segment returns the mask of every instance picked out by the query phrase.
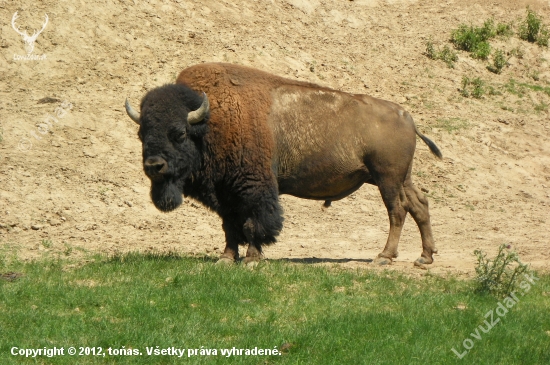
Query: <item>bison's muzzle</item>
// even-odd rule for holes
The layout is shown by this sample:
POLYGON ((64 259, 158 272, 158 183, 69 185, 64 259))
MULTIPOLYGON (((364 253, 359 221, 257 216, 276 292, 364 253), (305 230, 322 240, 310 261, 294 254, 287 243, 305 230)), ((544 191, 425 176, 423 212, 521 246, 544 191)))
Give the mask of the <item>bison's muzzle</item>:
POLYGON ((146 174, 151 180, 155 180, 157 181, 162 179, 164 175, 168 172, 168 164, 166 160, 157 156, 147 158, 144 162, 144 170, 146 174))
POLYGON ((144 170, 146 174, 151 180, 151 197, 153 202, 158 209, 164 212, 168 212, 174 210, 182 203, 182 191, 174 181, 174 177, 170 175, 167 161, 163 158, 159 156, 153 156, 146 159, 143 164, 144 170))

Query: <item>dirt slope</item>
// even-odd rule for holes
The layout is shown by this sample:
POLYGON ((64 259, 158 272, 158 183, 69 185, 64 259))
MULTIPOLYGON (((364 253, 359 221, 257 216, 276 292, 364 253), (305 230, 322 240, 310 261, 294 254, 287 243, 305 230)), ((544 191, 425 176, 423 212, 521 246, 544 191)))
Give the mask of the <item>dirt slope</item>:
MULTIPOLYGON (((445 159, 436 160, 419 140, 414 169, 415 184, 429 192, 434 233, 439 250, 432 271, 471 275, 474 265, 473 249, 481 248, 493 254, 500 243, 510 243, 533 268, 550 270, 550 244, 548 237, 550 190, 549 95, 528 88, 521 97, 505 89, 509 79, 544 87, 550 84, 550 51, 517 39, 495 40, 493 44, 508 51, 520 47, 523 58, 511 57, 509 66, 500 76, 488 72, 483 63, 461 52, 454 70, 423 55, 427 39, 440 46, 448 43, 449 33, 461 23, 479 24, 491 17, 502 23, 524 18, 526 4, 550 21, 550 1, 467 1, 361 0, 336 2, 316 0, 143 1, 24 1, 0 3, 0 119, 3 140, 0 144, 0 237, 3 253, 25 259, 51 254, 79 255, 81 251, 110 253, 134 250, 174 250, 187 253, 218 254, 225 246, 220 219, 196 202, 188 201, 177 211, 165 215, 157 211, 148 198, 149 184, 141 169, 141 148, 135 124, 124 114, 123 103, 127 95, 135 105, 149 89, 172 81, 182 68, 201 62, 224 61, 252 66, 284 76, 305 80, 351 92, 365 93, 400 103, 411 112, 420 128, 441 147, 445 159), (47 56, 41 60, 20 60, 26 53, 24 42, 11 26, 13 12, 18 11, 17 27, 28 32, 41 28, 46 12, 50 22, 36 40, 33 56, 47 56), (463 98, 459 92, 463 76, 480 77, 502 94, 485 96, 481 99, 463 98)), ((281 197, 286 219, 279 243, 264 250, 268 259, 316 258, 323 262, 365 267, 384 247, 389 224, 377 189, 367 186, 323 212, 320 202, 281 197)), ((400 244, 400 255, 392 267, 414 273, 412 262, 421 252, 420 236, 412 219, 408 218, 400 244)))

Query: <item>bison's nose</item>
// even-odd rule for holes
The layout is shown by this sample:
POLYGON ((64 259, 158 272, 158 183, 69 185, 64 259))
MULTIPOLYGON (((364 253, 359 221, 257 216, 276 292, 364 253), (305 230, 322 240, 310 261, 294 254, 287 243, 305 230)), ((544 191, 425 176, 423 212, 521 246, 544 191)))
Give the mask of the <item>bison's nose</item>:
POLYGON ((150 157, 145 160, 144 164, 144 168, 147 175, 151 177, 158 177, 164 174, 168 171, 168 166, 167 162, 163 158, 154 156, 156 157, 150 157))

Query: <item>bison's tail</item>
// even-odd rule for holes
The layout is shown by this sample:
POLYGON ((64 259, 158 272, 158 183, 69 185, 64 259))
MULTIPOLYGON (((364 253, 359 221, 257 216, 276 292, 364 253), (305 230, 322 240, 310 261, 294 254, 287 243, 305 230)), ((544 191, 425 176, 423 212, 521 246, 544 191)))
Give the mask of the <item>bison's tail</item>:
POLYGON ((424 135, 419 131, 416 125, 414 125, 416 134, 426 143, 432 153, 436 156, 441 159, 442 157, 442 153, 434 142, 424 135))

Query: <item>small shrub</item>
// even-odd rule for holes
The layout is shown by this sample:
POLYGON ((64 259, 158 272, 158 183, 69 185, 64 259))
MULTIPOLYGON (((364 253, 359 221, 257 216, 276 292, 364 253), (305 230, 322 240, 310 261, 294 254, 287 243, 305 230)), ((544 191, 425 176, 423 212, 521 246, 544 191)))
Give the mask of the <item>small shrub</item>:
POLYGON ((461 95, 465 97, 469 97, 470 94, 468 90, 468 86, 470 85, 470 80, 467 76, 463 76, 462 81, 462 87, 460 91, 461 95))
POLYGON ((50 240, 43 239, 41 242, 42 246, 45 248, 51 248, 52 246, 52 241, 50 240))
POLYGON ((474 253, 477 259, 477 265, 475 269, 476 273, 476 280, 477 284, 476 291, 484 293, 489 293, 498 296, 505 296, 512 292, 517 285, 517 280, 520 275, 528 272, 528 266, 520 261, 519 257, 516 252, 509 251, 510 245, 501 244, 496 257, 492 259, 487 258, 487 254, 481 250, 475 250, 474 253))
POLYGON ((496 50, 493 56, 493 65, 489 65, 487 68, 492 72, 497 74, 501 73, 503 68, 508 65, 508 59, 505 58, 505 53, 501 50, 496 50))
POLYGON ((484 41, 488 40, 496 36, 497 32, 495 28, 493 19, 490 19, 486 20, 481 28, 478 28, 478 31, 481 37, 484 41))
POLYGON ((520 24, 518 34, 521 39, 532 43, 536 43, 540 46, 548 47, 550 35, 548 30, 545 24, 543 24, 541 17, 537 15, 533 10, 527 9, 527 16, 525 20, 520 24))
POLYGON ((498 36, 505 37, 507 38, 512 36, 513 34, 512 24, 511 23, 505 24, 507 23, 499 23, 496 28, 496 35, 498 36))
POLYGON ((497 30, 495 29, 493 20, 491 19, 486 21, 482 27, 468 26, 464 24, 459 25, 458 29, 452 31, 451 36, 451 40, 457 48, 471 53, 473 58, 487 59, 490 53, 490 46, 488 40, 496 36, 497 30))
POLYGON ((471 56, 476 59, 487 60, 491 52, 491 48, 489 43, 485 41, 478 43, 477 47, 471 52, 471 56))
POLYGON ((477 46, 480 41, 479 37, 472 26, 468 26, 463 24, 458 27, 455 31, 454 29, 451 35, 451 40, 457 48, 468 52, 472 52, 477 46))
POLYGON ((469 97, 470 95, 475 98, 481 98, 485 92, 485 85, 484 81, 477 77, 473 79, 468 78, 467 76, 463 76, 462 83, 461 95, 465 97, 469 97))
POLYGON ((546 28, 542 30, 541 31, 537 40, 537 44, 542 47, 548 47, 550 42, 550 34, 548 30, 546 28))
POLYGON ((485 92, 484 82, 483 82, 479 77, 472 80, 471 83, 473 87, 473 89, 471 93, 474 98, 481 98, 485 92))
POLYGON ((454 68, 454 62, 458 61, 458 56, 456 52, 452 51, 448 45, 445 45, 441 51, 437 50, 432 42, 428 41, 426 44, 426 49, 425 53, 428 58, 435 60, 441 60, 445 62, 449 68, 454 68))
POLYGON ((434 42, 429 41, 427 42, 426 43, 426 49, 425 53, 429 59, 436 60, 438 59, 438 52, 437 52, 433 43, 434 42))
POLYGON ((445 62, 449 68, 454 68, 454 62, 458 61, 458 56, 456 52, 452 51, 450 47, 446 44, 439 55, 439 58, 445 62))

